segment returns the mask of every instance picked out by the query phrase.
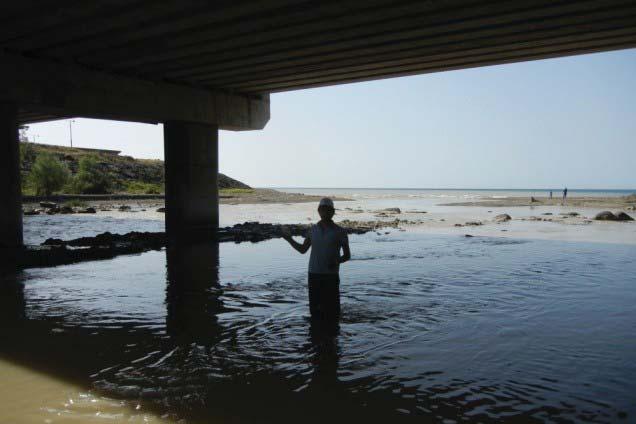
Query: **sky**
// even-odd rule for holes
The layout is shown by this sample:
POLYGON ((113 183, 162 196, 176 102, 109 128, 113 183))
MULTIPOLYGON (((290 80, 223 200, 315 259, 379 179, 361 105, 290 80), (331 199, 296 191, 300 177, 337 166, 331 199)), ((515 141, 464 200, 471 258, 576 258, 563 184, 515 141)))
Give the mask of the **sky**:
MULTIPOLYGON (((219 135, 219 167, 221 172, 255 187, 440 188, 549 188, 636 189, 636 49, 619 51, 486 67, 281 93, 271 95, 271 118, 265 130, 240 132, 221 131, 219 135)), ((113 149, 137 158, 163 158, 163 126, 77 118, 73 124, 73 146, 113 149)), ((40 143, 69 145, 69 124, 66 120, 32 125, 29 130, 30 139, 40 143)))

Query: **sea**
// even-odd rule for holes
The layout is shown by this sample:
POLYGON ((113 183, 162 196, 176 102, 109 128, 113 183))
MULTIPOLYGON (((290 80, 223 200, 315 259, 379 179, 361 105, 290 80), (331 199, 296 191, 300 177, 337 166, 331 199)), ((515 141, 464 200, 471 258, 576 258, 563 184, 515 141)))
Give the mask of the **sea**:
MULTIPOLYGON (((636 247, 635 243, 582 241, 553 238, 455 234, 392 229, 350 236, 352 260, 341 267, 342 316, 336 326, 310 321, 306 285, 307 258, 279 239, 256 243, 209 243, 51 268, 32 269, 0 277, 0 385, 0 422, 185 422, 189 423, 370 422, 554 422, 626 423, 636 421, 636 247)), ((285 191, 346 197, 352 209, 394 205, 443 214, 449 207, 436 205, 448 201, 546 194, 544 190, 289 189, 285 191)), ((136 212, 124 216, 25 216, 25 238, 32 244, 49 237, 71 238, 98 232, 159 231, 164 226, 159 214, 136 212)), ((305 222, 315 218, 315 204, 298 205, 222 205, 221 222, 229 225, 246 220, 305 222)), ((635 191, 569 191, 572 196, 622 196, 635 191)))

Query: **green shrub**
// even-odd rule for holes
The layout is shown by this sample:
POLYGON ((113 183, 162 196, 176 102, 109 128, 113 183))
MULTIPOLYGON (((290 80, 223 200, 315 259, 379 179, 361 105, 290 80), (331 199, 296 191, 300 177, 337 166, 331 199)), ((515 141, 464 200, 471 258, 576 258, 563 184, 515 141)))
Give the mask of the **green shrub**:
POLYGON ((219 194, 244 194, 253 193, 255 189, 249 188, 223 188, 219 189, 219 194))
POLYGON ((101 169, 97 158, 90 156, 84 156, 79 162, 78 171, 73 180, 72 189, 75 193, 86 194, 104 194, 110 191, 112 183, 112 177, 101 169))
POLYGON ((122 182, 123 189, 126 193, 137 194, 161 194, 164 188, 162 184, 152 183, 145 182, 136 180, 128 180, 122 182))
POLYGON ((29 175, 29 181, 37 195, 41 195, 50 196, 53 192, 61 190, 67 182, 70 174, 66 166, 49 154, 39 154, 36 159, 29 175))

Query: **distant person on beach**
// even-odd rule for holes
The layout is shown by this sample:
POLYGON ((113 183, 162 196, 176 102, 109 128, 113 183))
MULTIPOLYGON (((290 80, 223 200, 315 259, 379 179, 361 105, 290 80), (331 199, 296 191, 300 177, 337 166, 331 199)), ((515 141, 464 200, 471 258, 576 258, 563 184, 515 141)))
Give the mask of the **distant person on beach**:
POLYGON ((553 193, 551 190, 549 193, 549 199, 552 200, 553 198, 553 193))
POLYGON ((318 210, 321 220, 309 228, 302 244, 295 241, 287 229, 283 230, 282 236, 294 249, 303 254, 311 248, 308 273, 308 285, 311 318, 324 319, 338 319, 340 314, 339 275, 339 265, 350 259, 350 251, 347 233, 343 228, 334 223, 332 219, 335 213, 333 201, 328 198, 322 198, 319 203, 318 210))
POLYGON ((567 203, 566 202, 568 189, 566 188, 564 188, 563 193, 563 204, 567 203))

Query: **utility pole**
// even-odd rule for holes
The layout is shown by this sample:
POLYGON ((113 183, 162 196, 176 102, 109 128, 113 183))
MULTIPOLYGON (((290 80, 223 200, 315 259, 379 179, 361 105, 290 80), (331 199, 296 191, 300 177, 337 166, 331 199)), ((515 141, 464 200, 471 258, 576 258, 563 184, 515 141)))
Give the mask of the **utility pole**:
POLYGON ((69 127, 70 139, 70 143, 71 149, 73 146, 72 127, 72 123, 76 121, 74 119, 70 119, 69 122, 69 127))

